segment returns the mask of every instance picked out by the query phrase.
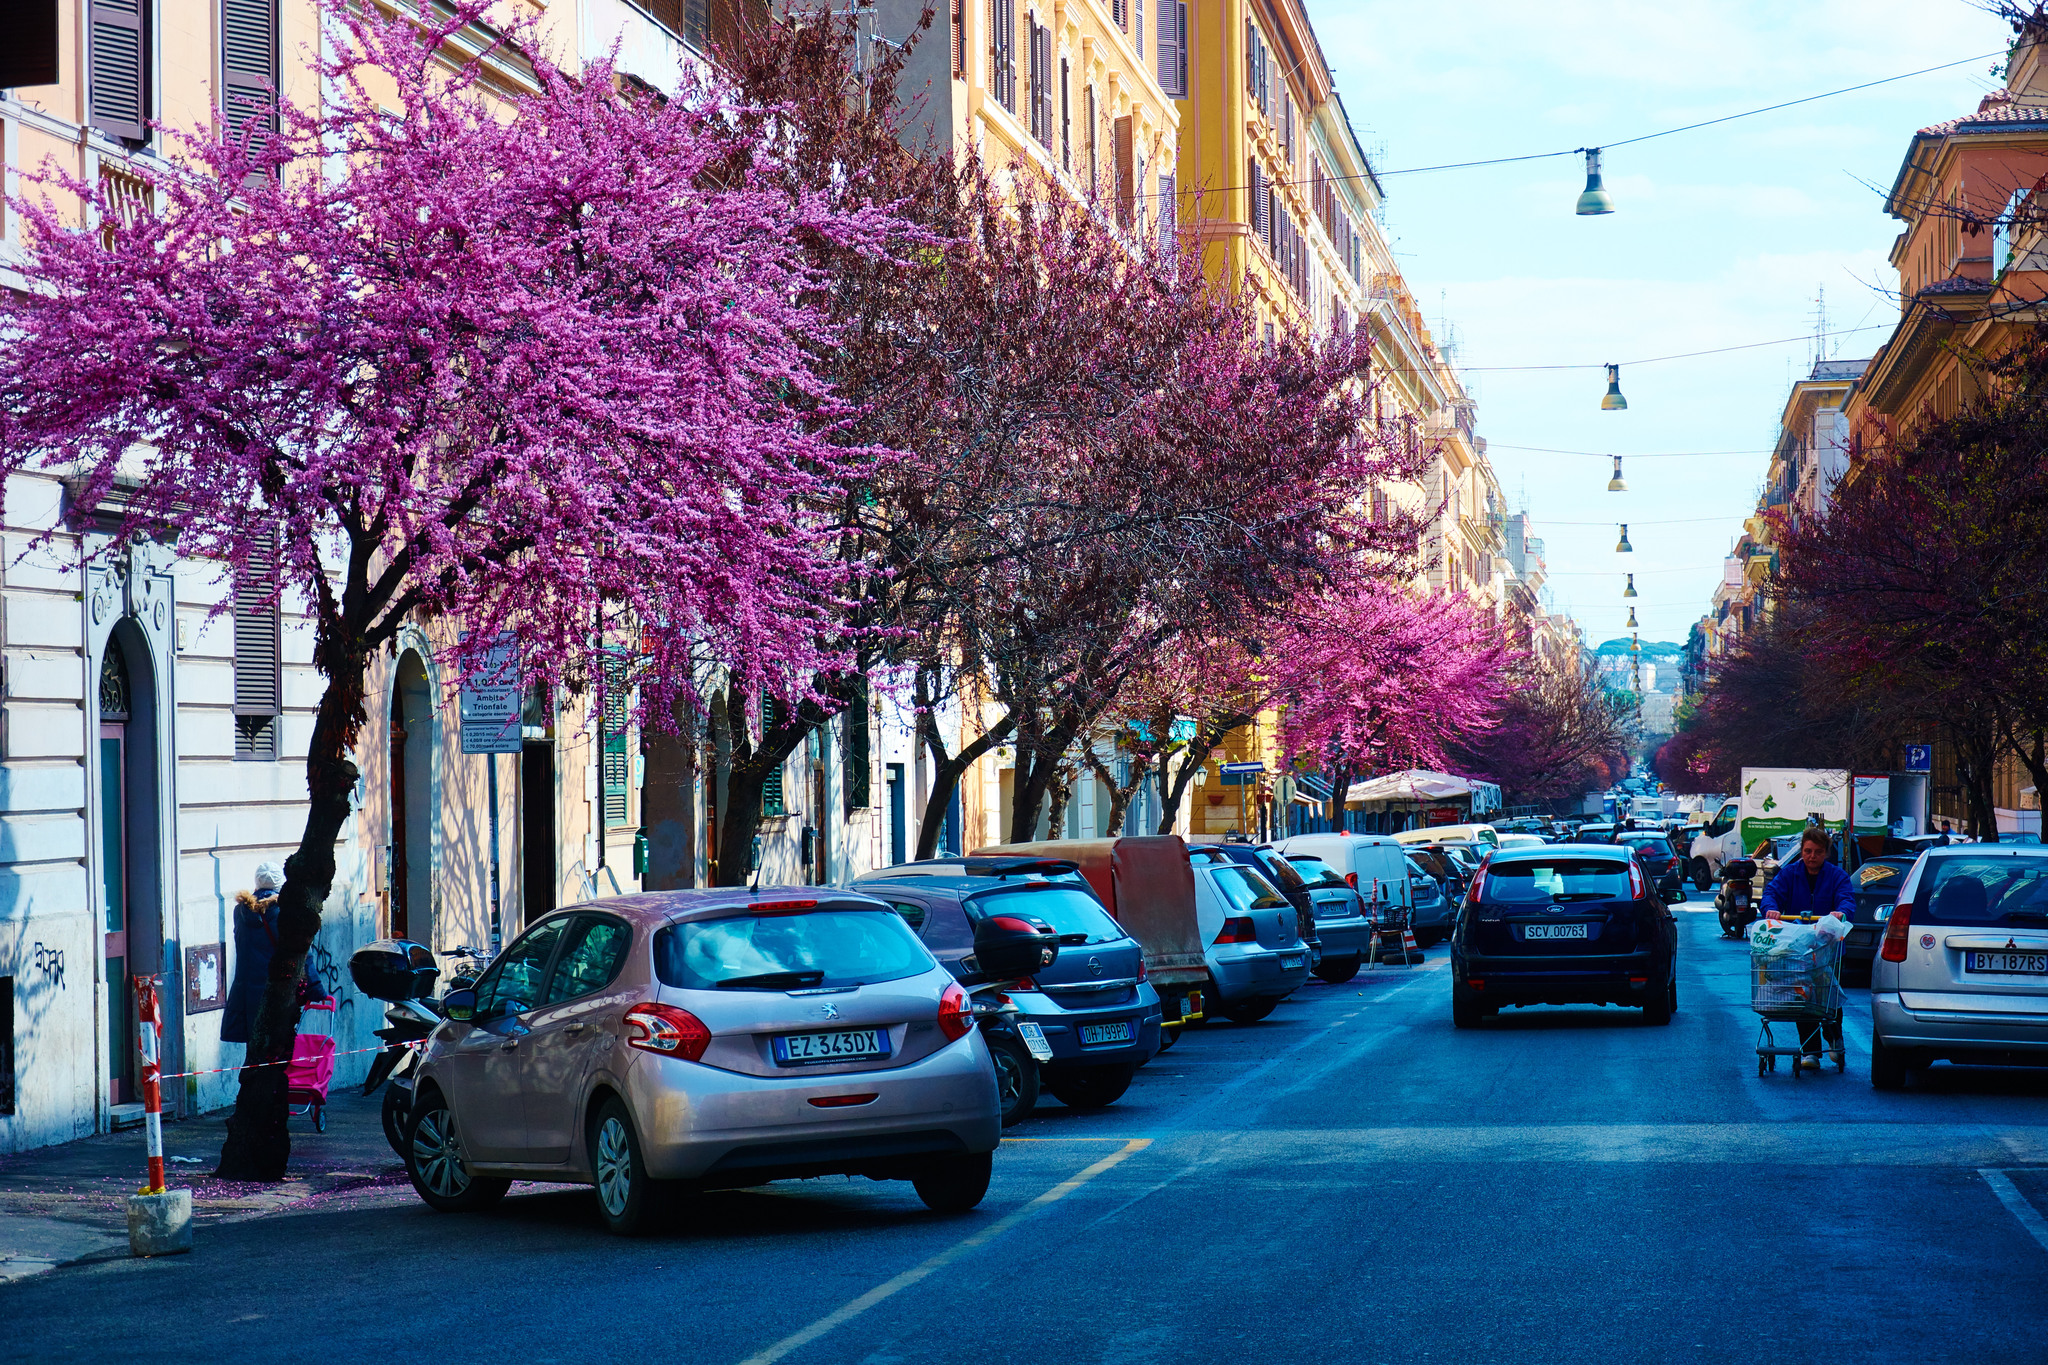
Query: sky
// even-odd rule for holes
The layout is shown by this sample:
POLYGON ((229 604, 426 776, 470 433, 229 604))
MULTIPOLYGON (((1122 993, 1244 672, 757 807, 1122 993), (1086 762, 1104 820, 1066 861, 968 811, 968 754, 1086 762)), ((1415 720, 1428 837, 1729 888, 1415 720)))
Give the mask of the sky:
POLYGON ((1887 254, 1900 227, 1881 207, 1916 128, 1975 110, 2011 37, 2005 25, 1967 0, 1646 0, 1627 5, 1580 0, 1468 0, 1449 8, 1406 0, 1307 0, 1311 19, 1363 147, 1380 172, 1601 144, 1971 57, 1964 66, 1606 153, 1603 171, 1617 211, 1597 218, 1574 214, 1585 171, 1580 156, 1386 178, 1385 229, 1410 287, 1440 344, 1451 338, 1510 510, 1528 510, 1546 550, 1553 607, 1577 618, 1592 643, 1627 634, 1623 573, 1635 572, 1641 638, 1681 642, 1708 606, 1723 560, 1761 488, 1791 382, 1811 369, 1819 296, 1831 330, 1869 328, 1820 342, 1829 358, 1869 357, 1898 318, 1887 254), (1485 367, 1620 363, 1627 412, 1602 412, 1603 371, 1489 372, 1485 367), (1635 360, 1785 338, 1799 341, 1695 359, 1634 366, 1635 360), (1608 494, 1609 454, 1622 454, 1629 492, 1608 494), (1627 458, 1661 452, 1715 452, 1686 458, 1627 458), (1622 521, 1635 551, 1614 552, 1622 521), (1597 453, 1553 456, 1524 447, 1597 453))

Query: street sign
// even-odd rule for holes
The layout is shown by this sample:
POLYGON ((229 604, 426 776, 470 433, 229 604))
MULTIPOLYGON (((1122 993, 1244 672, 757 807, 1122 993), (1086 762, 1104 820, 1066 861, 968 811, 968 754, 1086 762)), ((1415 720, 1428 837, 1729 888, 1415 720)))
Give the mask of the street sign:
POLYGON ((1220 766, 1220 771, 1225 774, 1261 773, 1265 771, 1265 766, 1262 761, 1225 763, 1220 766))
POLYGON ((521 753, 522 749, 521 693, 517 647, 511 636, 503 636, 494 644, 481 674, 464 681, 460 690, 461 751, 465 754, 521 753))
POLYGON ((1904 746, 1904 757, 1903 767, 1906 772, 1929 773, 1932 767, 1932 745, 1909 744, 1904 746))

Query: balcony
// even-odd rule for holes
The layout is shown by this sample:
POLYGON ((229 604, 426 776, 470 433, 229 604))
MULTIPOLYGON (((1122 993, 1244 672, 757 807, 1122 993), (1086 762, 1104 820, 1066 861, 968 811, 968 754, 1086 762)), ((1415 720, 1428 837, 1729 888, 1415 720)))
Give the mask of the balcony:
POLYGON ((110 247, 113 229, 130 227, 153 211, 152 192, 148 184, 121 163, 110 159, 102 159, 100 166, 102 233, 110 247))

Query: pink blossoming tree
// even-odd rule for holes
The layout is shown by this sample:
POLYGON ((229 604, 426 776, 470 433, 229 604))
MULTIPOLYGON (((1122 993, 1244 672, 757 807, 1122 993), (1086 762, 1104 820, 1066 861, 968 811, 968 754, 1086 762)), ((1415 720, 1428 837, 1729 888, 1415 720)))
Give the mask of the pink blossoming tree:
MULTIPOLYGON (((172 135, 177 168, 147 173, 155 210, 123 222, 91 187, 52 175, 16 204, 29 230, 28 291, 0 303, 0 473, 51 469, 83 480, 69 510, 82 526, 121 478, 130 489, 120 537, 175 537, 180 550, 244 575, 276 538, 280 589, 307 600, 324 688, 307 757, 308 815, 299 849, 287 860, 275 957, 247 1056, 252 1065, 289 1057, 298 1014, 293 992, 335 878, 334 847, 349 811, 368 665, 410 619, 446 618, 466 632, 449 671, 471 675, 494 637, 514 637, 530 682, 588 684, 595 642, 628 640, 649 713, 662 716, 702 663, 716 659, 754 689, 787 694, 840 660, 817 642, 847 583, 816 514, 872 456, 828 439, 832 399, 809 362, 831 339, 811 300, 823 290, 807 241, 885 254, 903 225, 881 209, 846 210, 771 183, 773 165, 736 151, 730 92, 711 82, 666 102, 626 93, 603 63, 573 76, 522 54, 518 31, 467 57, 453 35, 482 33, 478 0, 424 23, 329 0, 325 107, 279 107, 275 131, 238 141, 223 124, 172 135), (487 90, 508 71, 532 74, 523 94, 487 90), (99 209, 97 231, 78 230, 78 201, 99 209)), ((281 1179, 288 1154, 282 1067, 246 1067, 219 1173, 230 1178, 281 1179)))

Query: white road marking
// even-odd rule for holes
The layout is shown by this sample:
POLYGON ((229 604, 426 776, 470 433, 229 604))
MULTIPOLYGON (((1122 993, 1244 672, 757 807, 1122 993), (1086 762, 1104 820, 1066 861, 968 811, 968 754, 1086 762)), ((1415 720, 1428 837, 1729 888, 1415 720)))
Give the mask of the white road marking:
POLYGON ((807 1326, 746 1359, 740 1365, 771 1365, 799 1348, 819 1338, 1008 1231, 1150 1145, 1150 1138, 1129 1139, 1123 1147, 1041 1194, 1007 1216, 863 1294, 807 1326))
POLYGON ((1980 1169, 1979 1173, 1997 1197, 2044 1250, 2048 1250, 2048 1220, 2026 1199, 2003 1171, 1995 1169, 1980 1169))

